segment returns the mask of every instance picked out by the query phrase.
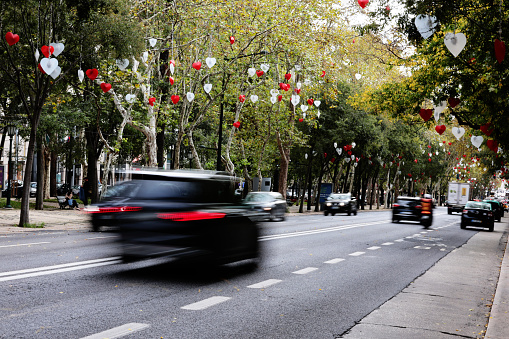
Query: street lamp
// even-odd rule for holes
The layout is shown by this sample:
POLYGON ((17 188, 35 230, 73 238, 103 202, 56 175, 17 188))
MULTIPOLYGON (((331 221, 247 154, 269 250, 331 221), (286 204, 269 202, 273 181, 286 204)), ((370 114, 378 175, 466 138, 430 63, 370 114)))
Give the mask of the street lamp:
POLYGON ((13 137, 16 133, 16 127, 12 125, 8 125, 10 126, 7 126, 7 132, 10 138, 9 154, 8 165, 8 184, 7 195, 6 208, 12 208, 10 202, 12 191, 12 143, 13 137))

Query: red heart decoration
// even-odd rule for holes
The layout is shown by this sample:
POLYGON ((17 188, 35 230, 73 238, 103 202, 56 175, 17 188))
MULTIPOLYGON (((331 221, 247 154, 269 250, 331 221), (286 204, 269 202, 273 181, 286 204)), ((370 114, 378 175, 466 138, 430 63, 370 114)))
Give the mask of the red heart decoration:
POLYGON ((284 76, 286 80, 290 80, 291 78, 291 74, 290 73, 286 73, 288 74, 284 74, 286 75, 284 76))
POLYGON ((11 47, 19 41, 19 35, 15 34, 14 34, 11 32, 7 32, 5 36, 7 42, 11 47))
POLYGON ((487 123, 487 124, 482 125, 481 124, 480 129, 485 135, 490 136, 495 128, 491 127, 491 123, 487 123))
POLYGON ((233 126, 238 129, 240 127, 240 123, 241 122, 237 121, 233 123, 233 126))
POLYGON ((281 90, 284 90, 284 84, 283 83, 279 83, 279 86, 281 90))
POLYGON ((45 72, 39 62, 38 67, 38 69, 44 74, 46 74, 46 72, 45 72))
POLYGON ((498 149, 498 142, 494 140, 488 140, 487 143, 488 148, 490 148, 493 152, 497 153, 498 149))
POLYGON ((278 97, 278 101, 281 102, 282 100, 282 95, 279 95, 278 97))
POLYGON ((261 77, 264 73, 264 71, 260 70, 258 71, 256 71, 256 75, 259 77, 261 77))
POLYGON ((104 82, 100 84, 100 86, 104 93, 105 91, 105 93, 108 92, 111 88, 111 84, 109 83, 104 83, 104 82))
POLYGON ((173 95, 172 94, 171 99, 173 103, 174 104, 178 103, 180 99, 179 95, 173 95))
POLYGON ((308 99, 307 101, 308 105, 313 105, 314 101, 313 99, 308 99))
POLYGON ((300 95, 301 89, 295 89, 295 91, 298 95, 299 93, 300 95))
POLYGON ((416 159, 413 161, 416 163, 418 163, 418 160, 416 159))
POLYGON ((321 77, 325 77, 326 72, 324 71, 322 71, 322 73, 321 77))
POLYGON ((92 81, 96 79, 98 75, 98 70, 94 68, 95 69, 88 69, 86 72, 87 77, 89 77, 92 81))
POLYGON ((412 174, 409 173, 408 176, 411 177, 412 177, 412 174))
POLYGON ((176 65, 176 64, 174 60, 170 60, 169 63, 174 65, 175 67, 176 65))
POLYGON ((440 126, 436 126, 435 129, 440 136, 446 129, 446 126, 444 125, 438 125, 440 126))
POLYGON ((433 114, 432 110, 430 109, 421 109, 419 113, 419 114, 421 117, 425 122, 429 120, 433 114))
POLYGON ((366 6, 369 2, 369 0, 358 0, 358 4, 363 8, 367 7, 366 6))
POLYGON ((174 79, 174 78, 170 76, 169 79, 170 84, 173 85, 175 80, 174 79))
POLYGON ((453 108, 457 106, 460 102, 460 99, 456 98, 450 98, 449 97, 448 102, 451 108, 453 108))
POLYGON ((429 158, 428 161, 431 162, 431 158, 429 158))
POLYGON ((156 100, 156 98, 154 97, 152 97, 148 99, 149 105, 154 106, 154 104, 156 100))
POLYGON ((502 63, 505 57, 505 44, 504 42, 497 39, 496 38, 494 44, 495 54, 496 58, 499 64, 502 63))
POLYGON ((245 95, 239 95, 239 101, 243 103, 245 100, 245 95))
POLYGON ((45 45, 41 47, 41 50, 43 54, 46 58, 50 58, 49 57, 54 51, 54 47, 52 46, 47 46, 45 45))
POLYGON ((452 145, 452 143, 450 142, 447 144, 452 145))
POLYGON ((347 154, 350 156, 352 155, 352 152, 350 151, 349 150, 347 154))
POLYGON ((299 122, 303 122, 303 118, 301 118, 300 117, 299 122))
POLYGON ((286 91, 290 91, 288 90, 292 87, 288 84, 284 84, 284 90, 286 91))
POLYGON ((192 65, 192 67, 196 69, 196 70, 200 70, 202 64, 200 63, 202 62, 194 62, 192 65))
POLYGON ((450 153, 452 152, 448 152, 448 155, 452 154, 450 153))
POLYGON ((234 36, 230 36, 229 39, 231 46, 235 41, 235 40, 234 36))

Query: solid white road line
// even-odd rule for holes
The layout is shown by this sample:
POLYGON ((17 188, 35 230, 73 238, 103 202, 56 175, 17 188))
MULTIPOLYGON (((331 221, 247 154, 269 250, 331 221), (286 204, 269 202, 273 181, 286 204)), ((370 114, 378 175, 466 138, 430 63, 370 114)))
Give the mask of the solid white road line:
POLYGON ((247 288, 257 288, 255 289, 265 288, 278 283, 282 281, 283 280, 273 279, 269 279, 258 283, 247 286, 247 288))
POLYGON ((232 298, 228 297, 218 296, 215 296, 203 300, 198 302, 197 302, 181 307, 181 309, 192 310, 203 310, 210 307, 226 301, 232 298))
POLYGON ((377 250, 381 248, 382 247, 377 246, 373 246, 366 249, 371 250, 377 250))
POLYGON ((297 271, 291 272, 294 274, 306 274, 312 272, 316 270, 318 270, 318 268, 312 267, 308 267, 297 271))
POLYGON ((346 259, 338 258, 334 258, 336 259, 332 259, 324 262, 324 263, 329 264, 335 264, 343 261, 346 259))
POLYGON ((20 279, 38 276, 65 272, 107 265, 115 264, 121 262, 120 257, 111 257, 109 258, 98 259, 79 262, 35 268, 15 271, 5 272, 0 273, 1 279, 0 277, 0 282, 3 281, 15 280, 20 279))
POLYGON ((365 252, 355 252, 348 255, 352 256, 359 256, 365 254, 365 252))
POLYGON ((24 246, 28 246, 44 244, 48 244, 51 242, 40 242, 36 243, 31 243, 23 244, 7 245, 1 245, 0 248, 17 247, 24 246))
POLYGON ((118 338, 147 328, 151 325, 140 323, 129 323, 124 325, 108 330, 82 338, 80 339, 102 339, 107 338, 109 339, 118 338))

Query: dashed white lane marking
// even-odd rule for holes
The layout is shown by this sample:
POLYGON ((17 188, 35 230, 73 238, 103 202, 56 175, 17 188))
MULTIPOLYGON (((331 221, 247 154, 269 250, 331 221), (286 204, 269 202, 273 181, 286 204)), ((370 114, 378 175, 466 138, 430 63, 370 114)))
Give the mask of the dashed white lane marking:
POLYGON ((426 234, 428 232, 424 231, 422 232, 419 233, 421 234, 426 234))
POLYGON ((247 286, 249 288, 254 288, 258 289, 265 288, 278 283, 282 281, 283 280, 273 279, 269 279, 258 283, 247 286))
POLYGON ((129 323, 124 325, 108 330, 82 338, 83 339, 102 339, 107 338, 109 339, 118 338, 147 328, 151 325, 140 323, 129 323))
POLYGON ((385 246, 393 245, 395 243, 391 242, 387 242, 380 245, 385 246))
POLYGON ((318 270, 318 268, 312 267, 308 267, 297 271, 295 271, 291 273, 298 274, 306 274, 312 272, 316 270, 318 270))
POLYGON ((210 307, 226 301, 232 298, 230 297, 219 296, 215 296, 203 300, 198 302, 197 302, 181 307, 181 309, 192 310, 203 310, 210 307))
POLYGON ((377 246, 373 246, 366 249, 371 250, 377 250, 381 248, 382 247, 377 246))
POLYGON ((336 259, 332 259, 324 262, 324 263, 329 264, 335 264, 343 261, 346 259, 338 258, 334 258, 336 259))
POLYGON ((395 240, 395 242, 402 242, 405 240, 403 239, 399 239, 395 240))
POLYGON ((121 262, 121 257, 113 257, 91 260, 84 261, 72 263, 41 267, 0 273, 0 281, 7 281, 52 274, 83 269, 119 263, 121 262))
POLYGON ((39 242, 35 243, 31 243, 21 244, 5 245, 0 246, 0 248, 17 247, 24 246, 28 246, 44 244, 48 244, 51 242, 39 242))
POLYGON ((428 250, 432 248, 430 247, 420 246, 416 246, 413 248, 418 249, 423 249, 428 250))
POLYGON ((359 256, 365 254, 365 252, 355 252, 348 255, 352 256, 359 256))

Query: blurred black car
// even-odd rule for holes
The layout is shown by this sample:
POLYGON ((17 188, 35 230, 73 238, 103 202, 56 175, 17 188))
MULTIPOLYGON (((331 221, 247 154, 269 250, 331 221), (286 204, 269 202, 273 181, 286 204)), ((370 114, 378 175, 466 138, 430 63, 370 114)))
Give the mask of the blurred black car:
POLYGON ((496 200, 487 199, 482 201, 485 203, 486 203, 490 204, 493 212, 493 216, 496 221, 500 222, 502 217, 504 217, 504 210, 503 206, 500 202, 496 200))
POLYGON ((494 230, 494 212, 491 204, 484 202, 468 201, 462 213, 460 225, 461 229, 465 229, 468 225, 479 227, 488 228, 490 232, 494 230))
POLYGON ((417 197, 409 197, 399 196, 393 205, 393 211, 392 222, 397 222, 401 220, 414 221, 421 221, 421 210, 422 212, 421 198, 417 197))
POLYGON ((231 176, 206 172, 178 171, 136 171, 132 173, 132 180, 111 187, 100 202, 86 207, 84 211, 90 213, 93 231, 98 231, 104 226, 113 226, 118 228, 120 242, 122 249, 122 256, 125 262, 146 258, 162 256, 199 259, 208 263, 220 264, 258 257, 258 224, 252 220, 252 212, 241 204, 234 192, 236 183, 235 178, 231 176))
POLYGON ((352 213, 357 216, 357 203, 355 198, 352 198, 350 193, 331 193, 327 198, 325 202, 323 207, 325 216, 330 215, 328 214, 334 215, 337 213, 346 213, 350 216, 352 213))
POLYGON ((284 199, 281 193, 277 192, 249 192, 243 201, 243 204, 253 211, 257 212, 261 219, 268 219, 272 221, 277 219, 281 220, 285 220, 285 215, 286 211, 287 203, 284 199))

